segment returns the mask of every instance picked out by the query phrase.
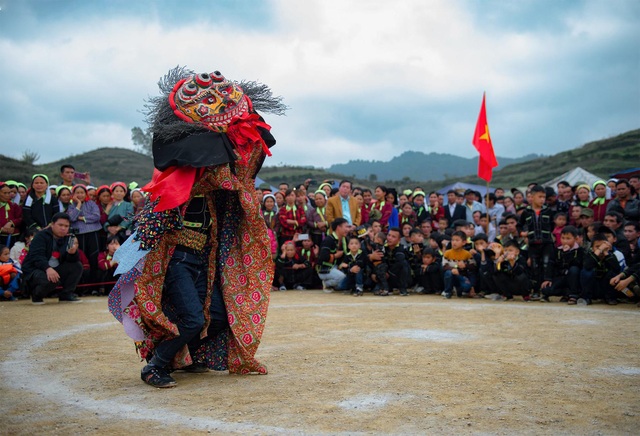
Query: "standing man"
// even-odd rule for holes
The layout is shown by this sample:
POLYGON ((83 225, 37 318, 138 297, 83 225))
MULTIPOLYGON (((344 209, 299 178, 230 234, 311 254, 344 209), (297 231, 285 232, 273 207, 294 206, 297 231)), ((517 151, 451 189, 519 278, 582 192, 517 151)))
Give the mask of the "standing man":
POLYGON ((494 226, 497 229, 500 221, 502 220, 502 217, 505 212, 505 207, 501 204, 497 203, 497 197, 495 193, 488 193, 485 200, 486 201, 487 215, 489 216, 489 220, 494 226))
POLYGON ((361 221, 361 212, 356 199, 351 196, 352 183, 348 180, 344 180, 340 182, 338 195, 336 195, 328 199, 326 209, 327 221, 331 224, 336 218, 344 218, 349 225, 349 231, 360 225, 361 221))
MULTIPOLYGON (((58 186, 67 186, 70 190, 73 186, 76 173, 74 166, 67 164, 63 164, 60 169, 60 176, 62 180, 61 184, 58 186)), ((89 172, 86 172, 83 181, 87 184, 91 184, 89 172)))
POLYGON ((485 206, 480 203, 480 202, 476 200, 476 196, 474 191, 468 188, 465 192, 465 203, 464 201, 465 213, 466 213, 465 218, 467 222, 474 222, 473 215, 474 212, 479 211, 482 213, 486 213, 485 206))
POLYGON ((451 229, 453 226, 453 222, 459 220, 466 220, 466 212, 464 206, 457 203, 457 195, 455 190, 449 190, 447 193, 447 197, 448 203, 445 209, 445 216, 450 224, 451 229))
POLYGON ((32 303, 36 305, 44 304, 43 298, 52 293, 58 285, 62 286, 59 296, 59 302, 82 302, 74 292, 82 276, 83 268, 78 255, 78 242, 74 235, 69 235, 70 219, 66 213, 56 213, 52 218, 52 222, 50 226, 37 233, 31 242, 29 251, 22 266, 25 282, 31 293, 32 303))
POLYGON ((631 184, 626 179, 622 179, 616 182, 616 198, 610 201, 607 207, 607 214, 611 211, 621 213, 626 220, 636 221, 640 220, 640 200, 632 198, 631 184))

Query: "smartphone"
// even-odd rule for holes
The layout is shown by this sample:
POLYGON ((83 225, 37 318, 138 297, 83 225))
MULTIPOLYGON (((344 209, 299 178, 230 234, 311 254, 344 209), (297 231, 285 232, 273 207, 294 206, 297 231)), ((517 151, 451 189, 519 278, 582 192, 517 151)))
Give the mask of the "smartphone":
POLYGON ((74 174, 74 178, 77 179, 82 180, 86 180, 87 176, 88 175, 84 172, 77 172, 77 170, 74 174))

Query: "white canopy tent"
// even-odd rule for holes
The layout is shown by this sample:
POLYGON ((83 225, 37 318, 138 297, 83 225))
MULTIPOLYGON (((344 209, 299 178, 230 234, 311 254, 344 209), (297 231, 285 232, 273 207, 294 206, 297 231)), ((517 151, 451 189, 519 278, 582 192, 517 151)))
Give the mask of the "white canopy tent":
POLYGON ((543 183, 543 186, 548 186, 557 189, 557 183, 564 180, 568 182, 572 187, 580 183, 586 183, 591 187, 595 181, 602 179, 580 167, 577 167, 573 169, 562 174, 547 182, 543 183))

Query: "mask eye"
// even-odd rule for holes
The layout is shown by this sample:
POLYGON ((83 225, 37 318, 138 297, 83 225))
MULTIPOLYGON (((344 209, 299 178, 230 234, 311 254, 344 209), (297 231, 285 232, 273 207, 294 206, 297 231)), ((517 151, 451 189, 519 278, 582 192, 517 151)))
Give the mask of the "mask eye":
POLYGON ((198 74, 195 78, 197 85, 203 88, 209 87, 212 83, 212 79, 210 75, 206 73, 200 73, 202 74, 198 74))
POLYGON ((214 71, 214 72, 210 74, 211 79, 215 82, 221 82, 225 80, 224 76, 218 71, 214 71))
POLYGON ((182 92, 185 96, 189 97, 193 96, 198 92, 198 88, 195 84, 191 82, 183 87, 182 92))

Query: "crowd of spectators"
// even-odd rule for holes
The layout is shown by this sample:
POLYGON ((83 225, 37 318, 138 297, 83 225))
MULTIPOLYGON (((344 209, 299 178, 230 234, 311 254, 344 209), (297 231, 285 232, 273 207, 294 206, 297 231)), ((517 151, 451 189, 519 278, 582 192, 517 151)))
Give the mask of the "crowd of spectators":
MULTIPOLYGON (((276 191, 266 187, 255 188, 256 201, 260 202, 276 267, 273 290, 324 288, 325 292, 341 291, 358 297, 367 293, 378 296, 420 294, 436 294, 448 298, 490 298, 496 300, 512 300, 516 295, 525 300, 558 300, 571 304, 588 304, 600 300, 609 304, 639 300, 640 184, 637 177, 572 186, 564 180, 552 188, 533 184, 522 190, 497 188, 484 197, 474 190, 425 193, 421 186, 400 191, 380 185, 373 189, 353 187, 351 181, 326 181, 311 190, 311 179, 292 187, 283 182, 276 191)), ((90 174, 77 173, 72 165, 62 165, 59 185, 50 185, 47 175, 34 174, 29 186, 12 180, 0 184, 0 271, 1 299, 31 298, 33 304, 44 304, 43 298, 57 295, 60 301, 79 302, 78 294, 106 295, 116 281, 114 253, 134 229, 133 216, 144 206, 146 198, 135 182, 128 184, 119 181, 97 187, 91 185, 90 174)))
POLYGON ((78 294, 107 295, 116 280, 114 275, 117 265, 113 259, 114 252, 131 233, 132 217, 144 205, 145 197, 135 182, 128 184, 118 182, 97 187, 91 185, 90 173, 77 173, 72 165, 62 165, 60 172, 60 185, 51 184, 46 174, 34 174, 29 185, 11 180, 0 182, 0 206, 4 211, 0 216, 0 264, 2 293, 0 299, 11 300, 21 297, 30 298, 34 304, 44 304, 43 298, 56 294, 61 302, 79 302, 78 294), (82 183, 73 183, 80 178, 82 183))
POLYGON ((586 305, 599 300, 611 305, 638 301, 640 269, 640 206, 638 177, 572 186, 563 180, 554 187, 531 184, 524 190, 497 188, 484 197, 474 190, 425 193, 421 187, 401 191, 380 185, 372 189, 353 187, 351 181, 343 180, 335 188, 329 180, 310 191, 310 179, 294 188, 283 182, 275 193, 267 187, 256 189, 272 244, 272 254, 276 262, 275 290, 322 288, 329 293, 337 289, 358 297, 368 292, 378 296, 420 294, 436 294, 448 298, 488 298, 506 301, 518 296, 524 300, 558 301, 586 305))

